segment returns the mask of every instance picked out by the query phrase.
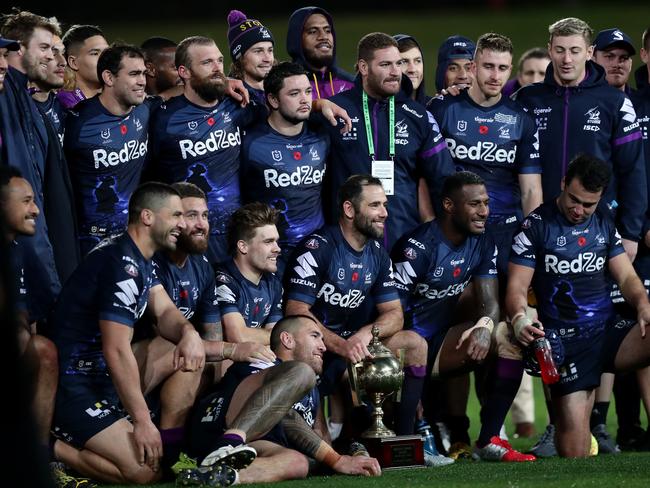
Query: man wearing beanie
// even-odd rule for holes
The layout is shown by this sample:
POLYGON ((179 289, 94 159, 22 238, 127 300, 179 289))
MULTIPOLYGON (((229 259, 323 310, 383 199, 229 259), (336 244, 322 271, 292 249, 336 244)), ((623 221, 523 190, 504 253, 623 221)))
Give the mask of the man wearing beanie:
POLYGON ((272 34, 260 21, 253 19, 248 19, 243 12, 236 10, 231 10, 227 18, 229 28, 228 33, 228 45, 233 63, 229 75, 242 81, 252 97, 262 105, 265 105, 263 81, 274 64, 274 40, 272 34))
POLYGON ((459 35, 454 35, 446 39, 440 47, 438 53, 438 63, 436 71, 436 89, 440 92, 450 86, 462 84, 467 85, 471 85, 473 80, 470 70, 474 55, 475 47, 474 42, 467 38, 459 35))
POLYGON ((287 36, 287 51, 293 61, 303 66, 309 73, 309 78, 312 85, 314 99, 328 98, 353 87, 353 76, 337 67, 336 62, 336 38, 333 20, 330 14, 322 8, 313 7, 304 7, 294 11, 289 20, 287 36))

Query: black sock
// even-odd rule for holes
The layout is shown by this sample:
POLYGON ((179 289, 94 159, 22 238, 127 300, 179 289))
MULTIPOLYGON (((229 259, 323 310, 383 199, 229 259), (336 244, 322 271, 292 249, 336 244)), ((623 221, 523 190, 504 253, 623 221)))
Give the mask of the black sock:
POLYGON ((480 415, 481 421, 481 428, 477 443, 477 447, 483 447, 490 442, 491 437, 498 436, 508 411, 510 408, 519 388, 523 372, 523 362, 520 360, 498 358, 496 364, 496 373, 488 385, 486 385, 486 395, 484 404, 481 409, 480 415))
POLYGON ((425 374, 425 366, 408 366, 404 368, 405 375, 402 390, 400 403, 395 420, 395 430, 397 435, 412 435, 414 432, 415 416, 418 402, 420 401, 424 384, 425 374))
POLYGON ((606 421, 608 410, 610 403, 609 401, 605 402, 595 402, 592 411, 590 418, 590 429, 600 424, 606 424, 606 421))
POLYGON ((547 410, 549 418, 549 424, 554 426, 555 422, 555 417, 552 403, 551 399, 546 401, 547 410))
POLYGON ((640 396, 636 372, 617 374, 615 378, 613 391, 615 402, 616 413, 618 420, 618 431, 625 434, 636 431, 641 425, 640 416, 640 396))
POLYGON ((460 416, 445 414, 443 417, 443 421, 449 430, 450 442, 452 444, 459 442, 470 445, 470 441, 468 431, 470 422, 468 417, 465 415, 460 416))

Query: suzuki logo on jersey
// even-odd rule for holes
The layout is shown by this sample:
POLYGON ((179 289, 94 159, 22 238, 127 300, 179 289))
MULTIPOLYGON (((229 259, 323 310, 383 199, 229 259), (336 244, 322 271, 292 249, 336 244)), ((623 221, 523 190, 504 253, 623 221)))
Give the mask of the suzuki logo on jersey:
POLYGON ((606 260, 604 256, 599 256, 593 252, 584 252, 586 253, 581 253, 574 259, 570 261, 560 259, 556 256, 551 254, 545 255, 545 271, 559 274, 563 274, 587 272, 595 272, 603 270, 606 260))
POLYGON ((325 283, 318 292, 317 298, 323 298, 325 302, 331 305, 351 309, 357 308, 364 301, 365 297, 360 290, 353 289, 344 294, 335 291, 336 289, 331 283, 325 283))
POLYGON ((233 292, 227 285, 221 285, 216 288, 217 296, 217 300, 221 302, 232 303, 236 303, 236 298, 233 292))
POLYGON ((194 157, 201 156, 224 149, 241 145, 241 137, 239 128, 238 126, 235 132, 227 132, 222 129, 218 129, 211 132, 209 136, 203 141, 193 141, 189 139, 183 139, 179 141, 179 145, 182 159, 188 159, 188 157, 194 157))
POLYGON ((517 146, 515 145, 509 150, 499 148, 496 143, 489 141, 480 141, 471 146, 460 144, 455 140, 447 137, 446 141, 453 158, 468 159, 474 161, 494 162, 505 163, 514 163, 517 146))
POLYGON ((320 170, 308 165, 298 166, 292 173, 280 172, 273 168, 264 170, 264 178, 266 188, 276 187, 284 187, 306 185, 318 184, 322 183, 325 170, 324 168, 320 170))
POLYGON ((413 284, 412 278, 416 278, 417 276, 414 270, 408 261, 406 262, 399 262, 395 264, 395 277, 397 281, 405 285, 413 284))
POLYGON ((93 154, 95 169, 99 168, 101 163, 104 167, 115 166, 121 163, 125 163, 146 156, 148 148, 148 141, 140 142, 137 140, 129 140, 124 144, 120 150, 112 151, 108 151, 104 149, 99 149, 93 150, 93 154))
POLYGON ((132 278, 127 280, 121 281, 116 283, 117 287, 121 290, 114 293, 117 298, 127 307, 131 307, 136 304, 139 291, 135 282, 132 278))
POLYGON ((316 276, 316 271, 312 268, 317 268, 318 266, 311 252, 307 252, 297 257, 298 265, 294 267, 294 271, 303 279, 310 276, 316 276))
POLYGON ((462 283, 451 284, 442 289, 438 290, 425 283, 418 283, 415 290, 415 294, 433 300, 456 296, 461 294, 469 283, 471 279, 468 279, 462 283))

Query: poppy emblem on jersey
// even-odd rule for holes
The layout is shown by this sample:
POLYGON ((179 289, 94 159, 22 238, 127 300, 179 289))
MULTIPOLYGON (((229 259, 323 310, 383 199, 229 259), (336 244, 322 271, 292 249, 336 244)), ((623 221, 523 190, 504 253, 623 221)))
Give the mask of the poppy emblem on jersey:
POLYGON ((182 291, 181 289, 179 295, 181 299, 187 299, 189 296, 189 294, 187 290, 183 289, 182 291))
POLYGON ((417 257, 417 253, 416 252, 414 249, 409 247, 405 249, 404 254, 408 259, 412 260, 416 258, 417 257))
POLYGON ((358 281, 359 277, 359 273, 355 271, 355 272, 352 273, 352 277, 351 278, 353 282, 354 282, 358 281))
POLYGON ((121 125, 120 127, 120 131, 122 135, 126 135, 126 134, 128 130, 126 126, 125 125, 121 125))
POLYGON ((213 126, 215 122, 214 118, 212 117, 211 117, 207 119, 207 122, 209 126, 213 126))
POLYGON ((583 236, 582 236, 578 238, 577 242, 580 247, 583 247, 586 243, 587 242, 585 237, 583 236))
POLYGON ((300 152, 299 151, 295 151, 293 154, 293 158, 298 161, 301 160, 302 156, 300 152))
POLYGON ((442 266, 438 266, 435 270, 434 273, 434 277, 439 278, 443 275, 444 271, 444 269, 442 266))
POLYGON ((479 133, 482 135, 484 135, 488 133, 488 127, 484 125, 480 125, 482 126, 479 126, 479 133))
POLYGON ((456 278, 461 274, 461 269, 458 267, 456 267, 453 272, 453 277, 456 278))

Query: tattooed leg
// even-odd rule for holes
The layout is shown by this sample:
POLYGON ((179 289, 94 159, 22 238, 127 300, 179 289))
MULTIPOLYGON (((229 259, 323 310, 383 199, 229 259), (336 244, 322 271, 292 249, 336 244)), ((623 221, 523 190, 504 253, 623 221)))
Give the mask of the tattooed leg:
POLYGON ((315 374, 308 364, 296 361, 288 361, 245 379, 237 389, 231 401, 226 417, 227 431, 242 432, 247 440, 255 440, 267 433, 273 427, 280 422, 293 405, 309 392, 315 385, 315 374))

